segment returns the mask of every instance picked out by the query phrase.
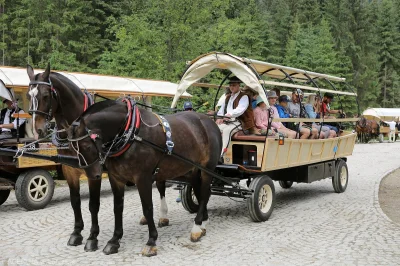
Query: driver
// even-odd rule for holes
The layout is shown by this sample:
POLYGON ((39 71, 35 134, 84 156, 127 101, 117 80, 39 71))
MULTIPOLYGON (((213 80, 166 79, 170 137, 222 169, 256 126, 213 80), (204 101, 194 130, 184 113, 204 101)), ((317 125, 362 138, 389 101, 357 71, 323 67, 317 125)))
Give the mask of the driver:
POLYGON ((226 116, 222 119, 217 119, 216 122, 222 134, 223 148, 222 146, 221 157, 225 154, 230 140, 230 136, 239 131, 240 130, 248 130, 251 135, 259 132, 255 127, 253 111, 250 102, 249 96, 245 94, 240 90, 240 86, 241 80, 235 76, 230 78, 229 87, 231 94, 227 95, 226 98, 217 114, 219 116, 226 116))
MULTIPOLYGON (((0 113, 0 128, 1 132, 0 135, 0 140, 4 139, 8 139, 11 138, 16 135, 17 125, 17 119, 13 118, 11 114, 14 114, 16 110, 17 102, 15 103, 7 99, 2 100, 7 106, 7 107, 2 109, 0 113)), ((19 124, 20 128, 25 128, 20 126, 24 124, 26 120, 25 118, 19 118, 19 124)), ((18 113, 23 115, 24 111, 23 110, 19 109, 18 113)))

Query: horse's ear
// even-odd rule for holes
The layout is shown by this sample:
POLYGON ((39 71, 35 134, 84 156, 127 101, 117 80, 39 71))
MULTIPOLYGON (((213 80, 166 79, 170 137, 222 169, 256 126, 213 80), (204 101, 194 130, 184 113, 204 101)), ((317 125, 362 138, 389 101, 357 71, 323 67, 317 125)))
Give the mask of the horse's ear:
POLYGON ((48 63, 47 67, 44 73, 43 74, 43 78, 44 80, 48 80, 50 73, 50 63, 48 63))
POLYGON ((34 73, 33 67, 32 66, 28 64, 27 67, 27 73, 31 81, 33 81, 35 76, 34 73))

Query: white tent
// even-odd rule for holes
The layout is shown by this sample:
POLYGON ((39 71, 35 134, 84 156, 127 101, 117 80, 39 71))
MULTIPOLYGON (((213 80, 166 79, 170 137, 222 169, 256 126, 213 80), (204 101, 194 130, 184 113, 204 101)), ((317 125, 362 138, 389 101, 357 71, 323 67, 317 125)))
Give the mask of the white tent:
MULTIPOLYGON (((138 95, 143 96, 160 96, 171 97, 175 94, 177 87, 176 83, 166 81, 143 79, 139 79, 124 77, 101 75, 79 73, 60 71, 52 71, 57 72, 67 77, 77 85, 80 89, 86 89, 91 92, 96 92, 100 94, 111 94, 115 95, 122 94, 138 95)), ((14 89, 15 91, 27 89, 30 81, 25 68, 7 67, 0 67, 0 78, 6 87, 14 89)), ((45 71, 42 69, 36 69, 35 74, 43 72, 45 71)), ((191 94, 185 93, 182 97, 191 97, 191 94)))

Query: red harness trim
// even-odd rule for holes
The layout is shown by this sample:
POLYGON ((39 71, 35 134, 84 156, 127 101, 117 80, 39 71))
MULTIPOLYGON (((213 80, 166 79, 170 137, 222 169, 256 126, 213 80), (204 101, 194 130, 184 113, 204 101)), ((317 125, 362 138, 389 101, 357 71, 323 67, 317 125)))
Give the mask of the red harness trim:
MULTIPOLYGON (((131 124, 132 120, 132 110, 132 106, 130 101, 124 99, 123 102, 126 102, 128 107, 128 111, 129 115, 128 120, 125 127, 125 131, 128 130, 131 124)), ((139 130, 140 124, 140 115, 139 108, 136 107, 138 106, 134 106, 133 108, 136 108, 135 119, 135 130, 136 132, 138 128, 139 130)), ((122 150, 115 154, 110 156, 111 157, 116 157, 122 155, 125 151, 129 149, 131 145, 131 143, 130 143, 126 145, 122 150)))
POLYGON ((85 93, 84 96, 84 111, 83 109, 84 113, 88 108, 88 97, 85 93))

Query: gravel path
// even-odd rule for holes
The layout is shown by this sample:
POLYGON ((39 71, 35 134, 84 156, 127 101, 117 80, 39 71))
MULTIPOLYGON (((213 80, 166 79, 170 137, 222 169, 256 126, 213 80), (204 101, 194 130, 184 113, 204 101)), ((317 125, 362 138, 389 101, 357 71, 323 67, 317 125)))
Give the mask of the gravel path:
MULTIPOLYGON (((350 180, 346 192, 341 194, 334 193, 330 179, 308 184, 296 184, 290 189, 283 191, 276 182, 277 204, 269 221, 260 224, 250 221, 245 204, 222 197, 212 196, 209 205, 211 223, 208 227, 206 236, 198 243, 190 243, 189 234, 194 216, 186 212, 175 200, 178 191, 167 188, 167 200, 171 225, 166 228, 158 229, 158 256, 146 259, 139 254, 147 239, 147 227, 140 226, 138 222, 141 216, 141 206, 136 188, 128 188, 125 197, 124 224, 124 233, 119 254, 104 256, 101 250, 112 235, 114 223, 112 194, 107 180, 103 181, 100 215, 99 251, 88 253, 83 252, 83 246, 69 248, 66 244, 73 227, 73 216, 69 201, 68 188, 60 187, 56 188, 54 199, 48 207, 43 210, 28 212, 18 206, 13 192, 10 198, 0 209, 0 265, 182 265, 366 265, 398 265, 400 261, 400 227, 389 219, 382 211, 379 206, 378 194, 380 181, 389 172, 400 167, 399 143, 356 144, 353 156, 348 157, 350 180)), ((89 235, 90 219, 87 184, 82 184, 82 209, 86 226, 83 232, 84 239, 89 235)), ((155 211, 155 219, 158 219, 159 195, 154 188, 153 195, 155 211)))

